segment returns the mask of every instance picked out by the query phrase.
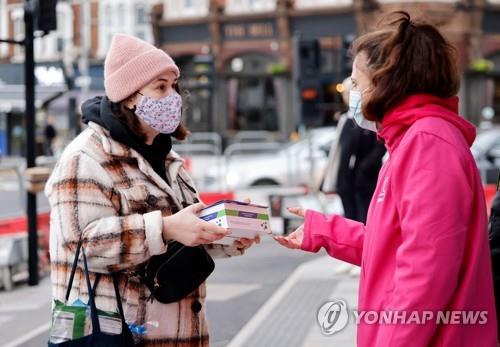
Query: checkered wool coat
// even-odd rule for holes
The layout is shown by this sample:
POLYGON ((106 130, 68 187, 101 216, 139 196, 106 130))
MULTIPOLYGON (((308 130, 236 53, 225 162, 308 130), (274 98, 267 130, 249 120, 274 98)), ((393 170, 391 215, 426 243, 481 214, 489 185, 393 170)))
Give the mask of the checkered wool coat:
MULTIPOLYGON (((119 286, 127 322, 134 322, 140 325, 145 324, 148 331, 143 342, 145 346, 209 346, 209 341, 204 306, 206 292, 205 283, 181 301, 170 304, 162 304, 155 300, 151 302, 146 300, 150 294, 149 289, 128 273, 152 256, 165 252, 167 247, 162 238, 162 216, 171 215, 173 208, 182 209, 181 200, 192 204, 197 196, 187 188, 179 177, 192 187, 193 183, 183 167, 183 160, 172 150, 165 160, 167 172, 171 179, 172 187, 158 176, 149 164, 138 152, 112 139, 106 129, 90 121, 88 127, 67 147, 57 164, 47 184, 45 191, 51 206, 50 231, 51 276, 53 288, 53 298, 64 301, 65 294, 77 243, 81 236, 88 259, 92 282, 95 273, 103 273, 96 292, 96 304, 100 309, 117 312, 113 283, 109 273, 119 271, 121 275, 119 286)), ((78 266, 69 302, 73 302, 77 298, 88 299, 83 270, 78 266)), ((233 246, 207 245, 207 250, 212 257, 228 257, 242 254, 233 246)))

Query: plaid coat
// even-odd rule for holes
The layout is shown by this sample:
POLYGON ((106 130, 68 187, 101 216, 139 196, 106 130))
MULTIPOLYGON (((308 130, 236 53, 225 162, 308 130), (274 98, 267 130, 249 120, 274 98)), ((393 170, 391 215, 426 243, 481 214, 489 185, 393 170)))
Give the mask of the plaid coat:
MULTIPOLYGON (((209 346, 209 341, 204 306, 206 292, 205 283, 181 301, 170 304, 162 304, 155 300, 151 302, 146 300, 150 294, 149 290, 135 277, 129 273, 152 256, 165 252, 167 247, 162 238, 162 216, 171 215, 173 208, 182 210, 181 201, 192 204, 197 195, 187 188, 179 177, 192 187, 193 183, 183 167, 183 160, 172 150, 165 160, 167 172, 171 179, 172 187, 158 176, 146 160, 136 151, 111 138, 108 131, 95 123, 90 122, 88 127, 67 147, 54 169, 45 189, 51 207, 50 234, 51 276, 53 288, 53 298, 64 301, 65 294, 77 243, 81 236, 88 259, 92 282, 95 273, 103 273, 96 292, 96 304, 100 309, 117 312, 113 283, 109 273, 119 271, 121 275, 120 290, 127 322, 134 322, 140 325, 145 324, 148 331, 143 342, 145 346, 209 346)), ((83 270, 78 266, 69 301, 81 298, 86 301, 88 297, 83 270)), ((212 257, 227 257, 243 254, 233 246, 206 245, 207 250, 212 257)))

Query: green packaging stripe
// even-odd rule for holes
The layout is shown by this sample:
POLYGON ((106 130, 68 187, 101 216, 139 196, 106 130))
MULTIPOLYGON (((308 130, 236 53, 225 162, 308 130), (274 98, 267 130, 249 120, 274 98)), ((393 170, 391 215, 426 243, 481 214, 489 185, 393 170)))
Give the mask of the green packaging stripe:
POLYGON ((53 314, 57 314, 58 311, 63 312, 69 312, 74 314, 73 331, 73 339, 80 338, 84 336, 86 318, 87 316, 87 307, 79 306, 71 306, 65 305, 56 299, 55 304, 53 311, 53 314))
POLYGON ((268 215, 266 214, 258 214, 251 212, 246 212, 234 210, 230 210, 224 209, 226 210, 222 210, 217 213, 217 217, 230 216, 239 217, 250 218, 268 221, 269 219, 268 215))

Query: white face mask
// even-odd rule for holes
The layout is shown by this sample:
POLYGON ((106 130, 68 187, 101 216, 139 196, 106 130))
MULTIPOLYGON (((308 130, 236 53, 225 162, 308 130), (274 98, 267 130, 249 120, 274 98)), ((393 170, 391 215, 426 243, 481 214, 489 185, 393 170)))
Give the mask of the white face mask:
POLYGON ((362 92, 354 90, 351 90, 349 94, 349 112, 354 119, 357 125, 362 128, 370 131, 377 132, 376 122, 368 120, 364 117, 362 110, 362 94, 366 89, 362 92))

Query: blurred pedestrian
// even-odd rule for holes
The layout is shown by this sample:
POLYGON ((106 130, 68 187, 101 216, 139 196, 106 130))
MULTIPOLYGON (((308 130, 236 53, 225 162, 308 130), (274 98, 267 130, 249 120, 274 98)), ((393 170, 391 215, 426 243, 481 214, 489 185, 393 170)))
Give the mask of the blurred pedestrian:
POLYGON ((497 183, 497 192, 493 201, 490 215, 489 226, 489 237, 491 257, 492 261, 493 278, 496 306, 498 329, 498 338, 500 341, 500 319, 498 319, 500 316, 500 174, 497 183))
POLYGON ((49 156, 53 156, 54 155, 53 144, 54 140, 57 136, 57 132, 53 124, 53 118, 50 116, 48 116, 44 130, 45 144, 45 155, 49 156))
POLYGON ((292 212, 305 218, 305 223, 287 237, 276 237, 280 244, 289 248, 316 252, 323 246, 331 256, 362 267, 359 290, 358 312, 369 311, 368 318, 359 320, 357 344, 364 347, 410 346, 414 347, 441 346, 465 347, 472 346, 497 347, 497 325, 487 233, 487 217, 484 193, 479 173, 469 148, 477 134, 474 126, 458 115, 458 93, 460 80, 454 49, 434 26, 412 20, 406 12, 395 12, 377 29, 358 38, 353 44, 354 59, 352 77, 353 87, 350 94, 350 109, 357 124, 378 134, 384 141, 390 155, 380 172, 377 186, 369 210, 366 225, 338 215, 324 215, 318 212, 293 208, 292 212), (372 320, 372 311, 394 313, 388 323, 384 320, 372 320), (459 317, 451 321, 439 320, 444 315, 459 317), (468 321, 465 314, 483 318, 468 321))
MULTIPOLYGON (((117 312, 113 278, 118 276, 119 296, 124 304, 124 312, 127 322, 147 328, 140 346, 209 346, 209 340, 204 308, 206 291, 205 280, 213 270, 213 257, 229 257, 243 254, 256 240, 238 239, 230 247, 211 243, 229 234, 228 230, 199 219, 198 214, 204 206, 190 177, 183 167, 183 161, 172 149, 172 138, 183 140, 190 134, 182 122, 182 102, 177 82, 180 73, 176 64, 165 52, 139 39, 123 34, 115 34, 104 63, 105 86, 106 96, 93 98, 83 103, 82 110, 83 121, 89 126, 69 144, 60 158, 45 189, 51 206, 50 252, 53 298, 64 302, 72 262, 79 244, 85 249, 92 281, 100 273, 95 299, 96 306, 102 310, 117 312)), ((79 266, 69 301, 77 299, 88 300, 84 274, 79 266)))

